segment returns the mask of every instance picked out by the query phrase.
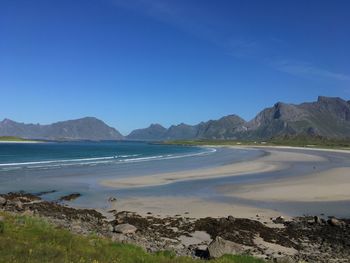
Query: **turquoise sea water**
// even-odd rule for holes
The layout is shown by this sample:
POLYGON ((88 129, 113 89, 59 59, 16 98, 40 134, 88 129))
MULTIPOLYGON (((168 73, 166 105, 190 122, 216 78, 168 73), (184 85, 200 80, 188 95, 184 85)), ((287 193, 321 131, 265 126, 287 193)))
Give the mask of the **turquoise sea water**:
POLYGON ((144 188, 125 190, 101 186, 100 181, 126 177, 135 177, 160 173, 173 172, 218 166, 241 161, 250 160, 262 155, 262 151, 236 150, 225 148, 188 147, 182 146, 152 144, 144 142, 125 142, 78 142, 27 144, 18 144, 12 143, 0 144, 0 193, 22 191, 34 193, 43 192, 51 192, 42 197, 49 200, 57 200, 60 196, 74 192, 78 192, 83 195, 73 204, 85 207, 104 207, 109 196, 126 197, 152 195, 158 196, 195 193, 206 196, 208 194, 207 185, 196 187, 196 182, 185 185, 170 184, 170 188, 166 187, 144 188))
POLYGON ((203 153, 204 151, 202 148, 152 144, 143 142, 112 142, 63 142, 59 143, 55 142, 30 144, 14 143, 8 143, 0 144, 0 171, 7 171, 21 169, 45 169, 59 167, 89 165, 108 164, 114 164, 124 162, 136 162, 160 159, 166 159, 190 156, 203 153))
MULTIPOLYGON (((164 185, 125 189, 106 187, 99 183, 103 180, 131 177, 214 167, 245 161, 255 160, 267 154, 264 148, 254 149, 189 147, 165 145, 158 145, 141 142, 66 142, 64 143, 20 144, 8 143, 0 144, 0 193, 5 193, 13 191, 23 191, 32 193, 47 192, 42 198, 49 200, 56 200, 61 196, 75 192, 80 192, 82 196, 69 204, 77 207, 98 208, 108 208, 108 199, 112 196, 117 198, 186 196, 200 198, 211 201, 245 205, 282 211, 288 214, 295 215, 311 214, 315 215, 322 214, 349 217, 350 213, 345 208, 350 206, 350 201, 322 202, 287 202, 240 199, 223 195, 217 188, 224 185, 245 185, 258 182, 273 182, 290 176, 297 177, 338 167, 350 167, 350 159, 348 153, 317 151, 312 153, 325 159, 321 162, 283 162, 283 169, 270 172, 259 172, 237 176, 196 180, 170 182, 164 185)), ((311 153, 306 150, 288 149, 278 149, 282 152, 311 153)))

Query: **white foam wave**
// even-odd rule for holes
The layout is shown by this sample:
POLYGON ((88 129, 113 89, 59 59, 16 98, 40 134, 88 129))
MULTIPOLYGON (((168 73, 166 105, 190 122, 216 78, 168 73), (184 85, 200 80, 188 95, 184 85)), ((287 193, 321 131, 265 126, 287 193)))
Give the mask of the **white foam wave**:
POLYGON ((185 154, 179 155, 174 155, 170 154, 153 156, 139 157, 142 154, 122 155, 110 156, 106 157, 84 158, 73 159, 63 160, 58 160, 38 161, 28 162, 8 163, 0 164, 0 168, 2 171, 6 171, 18 169, 23 168, 36 169, 40 169, 57 168, 69 166, 78 166, 85 165, 94 166, 99 164, 118 163, 127 163, 142 162, 154 160, 164 160, 182 158, 190 157, 195 156, 205 155, 216 152, 216 148, 205 148, 205 151, 194 153, 185 154))

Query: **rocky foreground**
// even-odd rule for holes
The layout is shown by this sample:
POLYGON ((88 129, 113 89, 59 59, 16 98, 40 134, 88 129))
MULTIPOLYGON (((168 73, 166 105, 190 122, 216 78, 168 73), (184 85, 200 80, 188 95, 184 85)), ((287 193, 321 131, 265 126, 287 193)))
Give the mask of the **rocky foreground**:
POLYGON ((317 217, 300 217, 287 221, 282 217, 273 219, 273 225, 255 220, 230 217, 224 218, 210 218, 194 219, 180 216, 161 218, 151 215, 143 217, 132 212, 122 211, 110 211, 112 219, 95 210, 89 209, 75 209, 64 205, 59 202, 49 202, 42 200, 40 196, 26 193, 9 193, 0 197, 0 210, 18 214, 33 215, 43 217, 58 227, 66 228, 75 233, 86 235, 93 233, 120 242, 136 244, 151 252, 162 250, 173 250, 179 255, 188 255, 193 257, 208 258, 219 257, 224 254, 249 254, 276 262, 350 262, 350 220, 331 218, 327 220, 317 217))

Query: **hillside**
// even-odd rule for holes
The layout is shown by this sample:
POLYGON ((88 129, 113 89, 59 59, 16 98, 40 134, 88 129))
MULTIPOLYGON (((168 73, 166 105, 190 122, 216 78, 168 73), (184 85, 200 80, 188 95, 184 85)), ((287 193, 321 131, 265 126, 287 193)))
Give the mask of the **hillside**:
POLYGON ((115 128, 110 127, 100 120, 92 117, 87 117, 79 119, 57 122, 49 125, 29 124, 19 123, 5 118, 0 124, 0 136, 13 136, 28 139, 59 140, 119 140, 124 138, 115 128))
MULTIPOLYGON (((272 106, 263 110, 259 113, 251 120, 247 122, 237 115, 229 115, 216 120, 211 120, 194 125, 183 124, 173 125, 167 130, 162 129, 162 133, 153 133, 152 139, 157 140, 196 140, 204 139, 215 140, 264 140, 284 136, 296 136, 300 135, 313 137, 318 136, 335 139, 345 139, 350 137, 350 102, 336 97, 328 97, 320 96, 316 102, 308 102, 297 105, 279 102, 272 106)), ((137 130, 138 134, 149 133, 149 128, 137 130)), ((134 131, 132 139, 141 139, 146 136, 138 136, 134 131)))

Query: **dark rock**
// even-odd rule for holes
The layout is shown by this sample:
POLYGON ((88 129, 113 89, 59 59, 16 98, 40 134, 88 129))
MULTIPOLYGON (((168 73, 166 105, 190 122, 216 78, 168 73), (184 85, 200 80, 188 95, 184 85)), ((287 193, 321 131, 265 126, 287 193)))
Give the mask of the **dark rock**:
POLYGON ((33 193, 33 195, 41 197, 39 196, 41 196, 57 192, 57 190, 51 190, 47 191, 43 191, 35 193, 33 193))
POLYGON ((272 221, 277 224, 281 224, 285 223, 285 218, 282 216, 280 216, 276 218, 272 221))
POLYGON ((74 193, 64 196, 60 197, 59 200, 60 201, 72 201, 80 197, 82 195, 79 193, 74 193))
POLYGON ((346 224, 344 222, 333 217, 334 218, 331 218, 327 221, 329 225, 338 227, 342 227, 346 224))
POLYGON ((0 196, 0 206, 2 206, 6 205, 7 200, 4 198, 0 196))
POLYGON ((23 209, 23 203, 20 201, 15 201, 15 205, 17 210, 20 211, 24 210, 23 209))
POLYGON ((324 219, 321 218, 317 216, 315 216, 314 219, 314 223, 317 224, 323 224, 324 223, 324 219))
POLYGON ((194 252, 196 257, 198 257, 202 259, 209 259, 210 255, 209 254, 208 247, 206 246, 197 246, 199 247, 195 248, 194 252))
POLYGON ((229 217, 228 215, 227 219, 230 221, 234 221, 236 219, 234 217, 230 215, 229 217))

